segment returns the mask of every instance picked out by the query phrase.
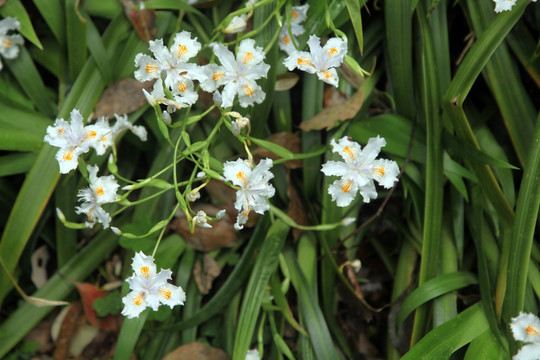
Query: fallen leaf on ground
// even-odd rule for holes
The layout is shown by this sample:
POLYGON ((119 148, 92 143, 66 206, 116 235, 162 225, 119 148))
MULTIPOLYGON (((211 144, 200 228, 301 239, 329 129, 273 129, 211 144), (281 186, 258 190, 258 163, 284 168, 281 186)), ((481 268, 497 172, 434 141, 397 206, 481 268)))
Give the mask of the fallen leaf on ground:
POLYGON ((155 10, 153 9, 140 9, 140 4, 145 2, 138 0, 120 0, 124 7, 126 15, 131 22, 139 37, 146 42, 150 41, 155 39, 157 31, 156 23, 155 10))
POLYGON ((205 253, 203 258, 203 265, 201 265, 201 261, 196 262, 193 270, 195 280, 200 291, 203 295, 208 294, 212 287, 212 283, 214 279, 220 275, 221 271, 220 267, 215 260, 206 253, 205 253), (202 267, 204 264, 204 269, 202 267))
POLYGON ((318 114, 310 119, 301 123, 300 127, 303 131, 320 130, 333 126, 339 121, 344 121, 353 118, 359 111, 364 101, 364 91, 361 89, 353 95, 346 101, 343 103, 325 108, 318 114))
POLYGON ((142 107, 147 103, 146 99, 142 90, 144 89, 150 93, 152 90, 154 81, 140 82, 132 78, 125 78, 112 83, 103 93, 95 108, 94 112, 91 118, 94 119, 103 116, 109 119, 113 118, 115 113, 119 115, 132 113, 142 107))
POLYGON ((93 307, 93 302, 97 299, 101 298, 107 295, 108 293, 91 284, 85 283, 75 282, 76 287, 81 297, 84 308, 84 311, 86 318, 90 324, 99 327, 105 331, 113 331, 117 329, 116 317, 110 315, 103 318, 99 318, 96 312, 93 307))
MULTIPOLYGON (((228 208, 224 219, 208 222, 213 228, 203 228, 196 225, 192 234, 187 220, 182 212, 172 225, 173 229, 179 234, 195 249, 201 251, 211 251, 220 248, 233 246, 237 240, 237 233, 234 229, 228 213, 228 208)), ((203 204, 194 208, 196 212, 200 210, 204 211, 208 216, 215 217, 217 213, 220 209, 212 205, 207 204, 203 204)))
POLYGON ((209 360, 230 360, 229 356, 221 349, 212 347, 208 345, 196 342, 185 344, 166 355, 162 360, 182 360, 186 359, 209 360))
MULTIPOLYGON (((286 149, 293 153, 301 153, 301 140, 299 136, 292 134, 288 132, 278 132, 265 139, 286 149)), ((268 157, 272 159, 279 159, 279 157, 269 150, 261 147, 257 147, 253 152, 254 155, 259 157, 264 158, 268 157)), ((284 166, 289 169, 296 169, 302 167, 302 160, 290 160, 283 163, 284 166)))
POLYGON ((323 101, 323 106, 324 108, 344 103, 347 99, 347 95, 333 87, 328 87, 324 90, 323 101))

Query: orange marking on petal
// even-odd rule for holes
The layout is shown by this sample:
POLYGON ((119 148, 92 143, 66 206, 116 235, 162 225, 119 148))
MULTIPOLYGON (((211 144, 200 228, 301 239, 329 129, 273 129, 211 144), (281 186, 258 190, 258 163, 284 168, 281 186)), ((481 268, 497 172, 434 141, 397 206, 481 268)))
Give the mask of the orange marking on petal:
POLYGON ((97 132, 93 130, 91 130, 87 132, 86 137, 92 139, 97 137, 97 132))
POLYGON ((331 57, 335 56, 338 52, 339 51, 335 48, 330 48, 328 51, 328 55, 331 57))
POLYGON ((61 128, 58 130, 58 134, 61 135, 63 135, 64 131, 65 133, 65 128, 61 128))
POLYGON ((250 52, 246 52, 244 55, 242 62, 245 64, 249 64, 254 58, 254 55, 250 52))
POLYGON ((100 186, 98 187, 97 187, 95 192, 98 197, 101 196, 103 196, 105 193, 102 187, 100 186))
POLYGON ((152 73, 157 72, 159 68, 158 67, 157 65, 151 63, 147 63, 145 67, 145 71, 148 73, 152 73))
POLYGON ((107 137, 105 136, 103 136, 100 141, 104 142, 107 141, 107 137))
POLYGON ((6 38, 2 39, 3 47, 6 48, 10 48, 12 45, 12 41, 8 39, 4 39, 6 38))
POLYGON ((244 94, 247 96, 251 97, 253 95, 254 91, 254 89, 248 84, 243 86, 244 94))
POLYGON ((299 16, 298 13, 295 11, 293 11, 291 15, 293 19, 299 18, 297 17, 299 16))
POLYGON ((375 166, 374 169, 375 174, 381 177, 384 176, 385 172, 385 170, 383 166, 375 166))
POLYGON ((213 80, 216 81, 222 79, 224 77, 224 73, 222 72, 215 72, 212 77, 213 80))
POLYGON ((348 193, 350 191, 353 184, 353 181, 349 179, 345 183, 341 185, 341 189, 344 193, 348 193))
POLYGON ((142 266, 140 269, 141 276, 147 279, 150 278, 150 268, 147 266, 142 266))
POLYGON ((525 330, 527 334, 527 335, 535 337, 539 335, 539 331, 532 325, 528 325, 525 330))
POLYGON ((356 158, 355 154, 352 148, 348 146, 345 146, 342 151, 352 160, 354 161, 356 158))
POLYGON ((326 80, 327 79, 332 78, 333 76, 331 72, 327 70, 326 70, 322 71, 322 72, 326 80))
POLYGON ((69 150, 62 156, 63 160, 70 161, 73 159, 73 154, 71 150, 69 150))
POLYGON ((245 173, 242 171, 241 171, 236 174, 236 178, 243 181, 244 179, 245 181, 245 173))
POLYGON ((291 43, 291 41, 289 37, 290 36, 286 36, 283 38, 283 42, 287 45, 291 43))
POLYGON ((177 57, 181 58, 182 57, 186 54, 187 54, 188 50, 186 45, 179 45, 177 49, 177 57))
POLYGON ((178 90, 182 93, 186 91, 187 87, 185 83, 181 82, 179 82, 178 85, 178 90))
POLYGON ((159 289, 159 294, 164 298, 167 300, 169 300, 170 299, 172 295, 172 291, 166 288, 163 288, 163 287, 159 289))
POLYGON ((304 57, 302 58, 298 58, 297 61, 297 65, 311 65, 312 63, 310 59, 304 57))
POLYGON ((132 299, 133 303, 137 306, 140 306, 142 303, 145 297, 145 293, 143 292, 140 293, 132 299))

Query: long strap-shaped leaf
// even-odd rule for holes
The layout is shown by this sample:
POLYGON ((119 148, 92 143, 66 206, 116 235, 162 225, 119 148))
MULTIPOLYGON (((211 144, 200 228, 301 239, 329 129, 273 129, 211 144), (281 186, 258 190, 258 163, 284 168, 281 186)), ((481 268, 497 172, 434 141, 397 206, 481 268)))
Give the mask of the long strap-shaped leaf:
POLYGON ((532 142, 532 146, 529 152, 517 202, 516 215, 512 239, 509 252, 510 253, 507 272, 507 289, 505 301, 505 305, 503 308, 503 315, 507 321, 512 317, 517 315, 523 309, 529 264, 535 227, 538 217, 540 202, 540 113, 536 121, 536 125, 532 142))
POLYGON ((274 273, 278 264, 278 257, 285 243, 289 227, 278 219, 270 228, 258 255, 246 289, 240 312, 233 353, 232 360, 244 360, 252 338, 262 301, 263 295, 271 277, 274 273))
MULTIPOLYGON (((497 15, 495 19, 479 37, 469 52, 465 57, 443 98, 443 107, 454 125, 457 135, 464 140, 478 148, 480 148, 463 109, 463 104, 473 84, 497 48, 522 15, 531 0, 520 0, 511 11, 497 15)), ((475 165, 473 169, 478 179, 482 179, 480 183, 484 191, 494 206, 501 220, 510 224, 513 222, 514 214, 499 186, 490 168, 485 165, 475 165)))
POLYGON ((405 320, 407 316, 419 306, 435 298, 444 294, 464 287, 473 284, 477 283, 477 279, 473 274, 466 272, 455 272, 440 275, 437 277, 428 281, 409 294, 401 306, 397 316, 396 324, 398 328, 405 320))
POLYGON ((456 317, 431 331, 400 359, 403 360, 419 360, 448 359, 450 355, 463 346, 467 344, 489 329, 488 321, 479 302, 464 311, 456 317))
POLYGON ((340 359, 334 347, 330 333, 322 311, 319 305, 317 296, 313 294, 304 275, 297 262, 295 253, 291 248, 284 250, 284 255, 287 262, 290 273, 292 283, 297 292, 300 310, 303 317, 315 355, 318 360, 340 359))
MULTIPOLYGON (((96 267, 106 259, 110 253, 117 245, 118 241, 118 237, 111 232, 101 232, 93 241, 67 263, 41 288, 32 296, 41 298, 59 300, 63 299, 73 290, 74 284, 65 278, 68 278, 73 281, 81 281, 94 271, 96 267)), ((0 343, 0 359, 8 352, 40 321, 54 308, 49 306, 45 307, 37 307, 29 303, 25 303, 9 316, 9 317, 0 327, 1 340, 0 343)))

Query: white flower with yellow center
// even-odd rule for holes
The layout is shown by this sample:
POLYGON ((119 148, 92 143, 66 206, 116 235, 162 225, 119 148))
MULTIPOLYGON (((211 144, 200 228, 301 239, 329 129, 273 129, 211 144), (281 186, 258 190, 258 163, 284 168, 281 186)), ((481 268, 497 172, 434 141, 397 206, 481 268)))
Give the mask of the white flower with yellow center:
POLYGON ((307 12, 309 8, 308 4, 300 6, 293 6, 291 13, 291 22, 290 24, 291 30, 290 34, 288 30, 287 24, 284 25, 279 36, 279 43, 280 49, 290 55, 296 50, 292 42, 291 38, 301 35, 305 32, 305 28, 300 24, 307 19, 307 12))
POLYGON ((238 159, 233 162, 226 162, 224 165, 224 178, 240 188, 237 192, 236 200, 234 204, 239 213, 234 227, 238 230, 242 229, 244 224, 247 222, 250 211, 262 214, 271 208, 266 200, 275 194, 275 189, 269 182, 274 176, 269 170, 273 165, 273 161, 269 158, 262 160, 254 169, 251 163, 238 159))
POLYGON ((152 52, 155 58, 139 53, 135 58, 135 63, 138 68, 134 74, 136 79, 140 81, 147 81, 153 79, 160 79, 163 73, 165 84, 171 91, 175 98, 175 102, 180 106, 188 106, 193 104, 198 100, 198 95, 194 90, 194 85, 193 80, 204 81, 207 77, 202 67, 188 61, 199 52, 201 45, 196 39, 191 39, 191 34, 185 30, 176 34, 173 44, 170 49, 163 45, 163 40, 161 39, 149 42, 149 48, 152 52))
POLYGON ((312 74, 316 73, 319 79, 329 84, 337 87, 339 79, 335 68, 341 65, 347 52, 347 42, 340 38, 332 38, 327 41, 324 47, 320 47, 320 40, 316 35, 311 35, 308 41, 310 52, 296 51, 295 49, 284 61, 284 65, 291 71, 296 68, 312 74))
POLYGON ((521 312, 519 315, 511 320, 510 326, 515 339, 529 344, 523 346, 517 354, 512 358, 515 360, 535 360, 540 359, 540 319, 533 314, 521 312))
POLYGON ((78 156, 89 151, 89 147, 94 145, 102 136, 102 132, 100 127, 96 125, 92 125, 84 126, 82 117, 78 110, 74 109, 70 114, 71 122, 68 122, 61 118, 56 120, 55 123, 47 128, 47 133, 43 140, 53 146, 61 148, 56 154, 56 158, 59 163, 61 173, 65 174, 76 168, 78 164, 78 156))
MULTIPOLYGON (((15 18, 11 17, 7 17, 4 19, 0 20, 0 53, 7 59, 12 59, 16 58, 19 54, 19 49, 18 45, 24 45, 24 40, 22 36, 18 34, 7 35, 8 32, 12 30, 20 30, 20 22, 15 18)), ((2 71, 3 65, 0 59, 0 69, 2 71)))
POLYGON ((225 108, 232 106, 235 97, 238 96, 240 106, 245 107, 264 102, 265 97, 265 93, 255 81, 261 78, 266 78, 270 66, 263 62, 265 55, 261 47, 255 47, 256 43, 253 39, 245 39, 240 42, 236 56, 224 46, 220 44, 215 45, 213 49, 215 54, 223 65, 210 64, 206 66, 207 80, 201 83, 201 88, 208 92, 213 92, 220 86, 224 85, 221 95, 221 106, 225 108))
POLYGON ((98 177, 97 176, 99 169, 97 166, 93 166, 87 165, 87 169, 89 174, 89 178, 90 182, 89 187, 79 190, 77 197, 83 202, 80 207, 76 207, 76 214, 86 214, 88 218, 86 225, 88 228, 92 228, 97 221, 103 224, 103 228, 108 228, 111 220, 110 216, 102 207, 103 204, 110 203, 116 201, 119 197, 116 193, 119 186, 113 175, 98 177))
POLYGON ((171 310, 176 305, 183 305, 186 299, 186 295, 182 288, 172 285, 166 281, 171 279, 172 272, 168 269, 164 269, 157 273, 153 258, 141 252, 137 252, 133 258, 132 267, 134 274, 126 280, 129 284, 131 290, 122 300, 124 307, 121 314, 129 318, 138 317, 147 307, 151 307, 156 312, 161 304, 170 306, 171 310))
POLYGON ((358 191, 363 197, 363 201, 367 203, 376 198, 377 194, 374 183, 375 180, 382 186, 386 188, 391 188, 398 179, 399 167, 395 161, 383 159, 376 160, 381 148, 386 145, 384 138, 377 137, 369 139, 368 143, 362 150, 360 145, 347 137, 341 138, 337 144, 333 138, 331 144, 334 152, 339 153, 345 162, 329 161, 322 166, 322 172, 328 176, 340 176, 342 179, 334 181, 329 187, 328 192, 332 197, 332 200, 337 202, 337 206, 344 207, 349 205, 356 196, 358 191))

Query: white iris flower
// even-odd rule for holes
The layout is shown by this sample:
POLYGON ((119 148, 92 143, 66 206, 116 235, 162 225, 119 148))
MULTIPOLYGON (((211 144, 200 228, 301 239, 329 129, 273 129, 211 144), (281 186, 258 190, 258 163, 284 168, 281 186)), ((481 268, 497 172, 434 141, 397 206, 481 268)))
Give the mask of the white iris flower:
POLYGON ((82 203, 80 207, 76 207, 76 213, 79 214, 83 213, 87 214, 88 220, 85 225, 89 228, 92 228, 97 221, 103 224, 103 228, 108 228, 111 220, 110 216, 102 207, 103 204, 110 203, 116 201, 119 197, 116 193, 119 186, 113 175, 98 177, 97 176, 99 169, 97 166, 93 166, 87 165, 90 183, 89 187, 80 190, 77 196, 82 203))
POLYGON ((68 122, 61 118, 56 120, 55 123, 47 128, 47 133, 43 140, 53 146, 61 148, 56 154, 56 158, 59 163, 61 173, 65 174, 76 168, 78 164, 78 156, 89 151, 89 147, 94 145, 102 136, 100 127, 96 125, 92 125, 84 126, 82 117, 79 111, 75 109, 70 113, 71 122, 68 122))
POLYGON ((312 74, 316 73, 319 79, 331 85, 337 87, 339 79, 335 68, 341 65, 347 52, 347 42, 340 38, 332 38, 327 41, 324 47, 320 47, 320 40, 316 35, 311 35, 308 41, 310 52, 296 51, 295 49, 284 61, 284 65, 291 71, 296 68, 312 74))
POLYGON ((374 183, 376 181, 385 188, 391 188, 398 179, 399 167, 395 161, 383 159, 378 160, 376 159, 382 147, 386 145, 384 138, 377 137, 369 139, 368 143, 362 150, 360 145, 347 137, 341 138, 337 144, 334 139, 330 142, 333 148, 333 152, 339 153, 345 162, 329 161, 322 166, 322 172, 328 176, 339 176, 342 178, 335 181, 329 186, 328 193, 332 196, 332 200, 337 202, 337 206, 344 207, 349 205, 356 196, 358 191, 363 197, 363 201, 367 203, 376 198, 377 194, 374 183))
POLYGON ((172 272, 168 269, 164 269, 157 273, 153 258, 141 252, 137 252, 133 258, 132 267, 134 274, 126 280, 129 284, 131 290, 122 300, 124 307, 121 314, 130 318, 138 317, 147 307, 151 307, 156 312, 161 304, 170 306, 171 309, 176 305, 183 305, 186 298, 184 290, 167 282, 171 278, 172 272))
POLYGON ((280 49, 290 55, 296 50, 292 42, 291 37, 295 37, 303 34, 305 30, 301 23, 306 20, 307 16, 307 12, 309 8, 308 4, 300 6, 293 6, 292 8, 290 28, 291 26, 291 34, 288 30, 287 24, 284 25, 279 36, 279 43, 280 49))
POLYGON ((160 79, 163 72, 165 77, 164 81, 166 86, 171 90, 176 102, 179 106, 188 106, 193 104, 198 100, 198 95, 194 89, 194 80, 203 81, 207 78, 202 66, 187 62, 199 52, 201 45, 196 38, 191 40, 191 34, 185 30, 176 34, 173 44, 170 49, 163 45, 163 40, 161 39, 149 42, 149 48, 155 57, 153 57, 140 53, 135 57, 135 63, 138 68, 134 73, 135 77, 138 81, 146 81, 154 79, 160 79))
POLYGON ((270 66, 263 62, 265 55, 261 47, 255 47, 255 41, 252 39, 245 39, 240 42, 236 56, 224 46, 220 44, 215 45, 213 49, 215 54, 223 65, 210 64, 206 66, 207 80, 201 83, 201 88, 206 91, 211 92, 215 91, 220 86, 224 85, 221 95, 221 106, 225 108, 232 106, 235 96, 238 95, 240 106, 245 107, 264 102, 265 97, 265 93, 255 81, 261 78, 266 78, 270 66))
MULTIPOLYGON (((7 17, 4 19, 0 20, 0 53, 7 59, 13 59, 19 56, 19 47, 16 45, 23 45, 24 41, 23 37, 19 34, 6 35, 10 30, 20 30, 20 22, 15 18, 11 17, 7 17)), ((2 71, 3 65, 0 59, 0 69, 2 71)))
POLYGON ((266 200, 275 194, 275 189, 269 182, 274 176, 269 170, 273 165, 273 161, 269 158, 262 160, 254 169, 250 162, 246 162, 241 159, 231 162, 224 163, 224 178, 240 188, 237 192, 235 207, 239 212, 237 220, 234 226, 237 230, 242 229, 244 224, 247 222, 249 213, 253 210, 257 213, 262 214, 271 208, 266 200))
POLYGON ((540 319, 533 314, 521 312, 519 315, 511 320, 510 326, 515 339, 529 344, 522 347, 518 353, 512 358, 515 360, 533 360, 540 359, 540 319))

